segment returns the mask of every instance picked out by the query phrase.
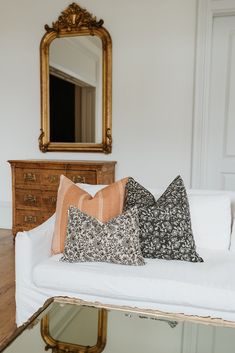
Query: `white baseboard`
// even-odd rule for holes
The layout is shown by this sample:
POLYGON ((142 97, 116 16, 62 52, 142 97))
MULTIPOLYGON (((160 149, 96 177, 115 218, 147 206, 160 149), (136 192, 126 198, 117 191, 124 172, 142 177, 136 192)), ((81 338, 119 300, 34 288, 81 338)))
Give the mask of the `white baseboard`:
POLYGON ((12 203, 10 202, 4 201, 0 201, 0 228, 11 229, 12 227, 12 203))

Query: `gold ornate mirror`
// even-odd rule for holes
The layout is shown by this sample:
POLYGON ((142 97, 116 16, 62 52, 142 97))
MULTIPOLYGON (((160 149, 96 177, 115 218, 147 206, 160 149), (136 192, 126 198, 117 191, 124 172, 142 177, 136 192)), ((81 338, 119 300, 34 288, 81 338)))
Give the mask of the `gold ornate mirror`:
POLYGON ((41 69, 41 132, 39 138, 39 147, 42 152, 53 151, 70 151, 111 153, 112 145, 112 119, 111 115, 112 75, 112 42, 109 33, 103 26, 103 20, 97 21, 95 17, 76 3, 72 3, 62 12, 57 21, 52 23, 52 27, 45 26, 46 32, 41 41, 40 49, 41 69))

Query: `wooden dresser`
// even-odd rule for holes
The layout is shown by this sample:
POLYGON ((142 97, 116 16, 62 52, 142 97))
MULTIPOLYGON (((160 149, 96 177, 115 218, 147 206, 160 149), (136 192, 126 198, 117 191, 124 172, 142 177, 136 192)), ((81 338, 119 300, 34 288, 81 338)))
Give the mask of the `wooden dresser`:
POLYGON ((116 162, 112 161, 80 161, 58 160, 9 160, 12 171, 12 188, 13 210, 13 229, 12 229, 14 236, 19 231, 32 229, 46 220, 55 212, 57 193, 60 179, 60 175, 64 175, 76 183, 103 184, 109 184, 115 181, 115 166, 116 162))

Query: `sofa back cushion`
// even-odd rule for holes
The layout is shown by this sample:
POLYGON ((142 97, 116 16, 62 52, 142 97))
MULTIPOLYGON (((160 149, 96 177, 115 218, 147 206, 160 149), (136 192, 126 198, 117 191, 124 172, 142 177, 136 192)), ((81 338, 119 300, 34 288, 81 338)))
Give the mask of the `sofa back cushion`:
MULTIPOLYGON (((196 246, 200 248, 228 250, 230 245, 231 235, 231 225, 232 221, 231 210, 231 198, 229 192, 202 190, 187 190, 190 209, 191 219, 193 234, 196 246)), ((158 200, 163 190, 156 189, 149 189, 158 200)))
POLYGON ((66 230, 68 219, 68 210, 70 206, 74 206, 78 208, 83 212, 93 217, 95 217, 102 222, 106 222, 112 218, 121 214, 123 209, 124 196, 125 192, 125 186, 128 178, 126 178, 107 186, 96 193, 94 197, 67 178, 62 175, 60 181, 57 197, 55 226, 52 244, 52 253, 55 254, 63 252, 66 235, 66 230))
POLYGON ((76 183, 76 185, 80 187, 80 188, 84 190, 88 193, 93 197, 94 197, 97 192, 104 188, 108 186, 106 183, 106 185, 98 184, 92 184, 80 183, 76 183))
POLYGON ((191 213, 192 225, 193 232, 195 241, 198 247, 217 250, 228 250, 230 245, 231 229, 231 202, 229 196, 225 194, 210 194, 205 195, 201 194, 195 195, 191 194, 193 195, 189 195, 189 201, 191 213))

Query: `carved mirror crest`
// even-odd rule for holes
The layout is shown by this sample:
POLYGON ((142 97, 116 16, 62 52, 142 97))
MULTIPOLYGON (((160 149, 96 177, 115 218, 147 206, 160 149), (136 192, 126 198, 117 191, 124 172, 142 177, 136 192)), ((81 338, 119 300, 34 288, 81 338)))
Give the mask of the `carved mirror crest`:
POLYGON ((70 151, 111 153, 112 147, 112 96, 112 42, 109 33, 103 26, 103 20, 99 20, 76 3, 72 3, 62 12, 57 21, 52 23, 52 27, 45 25, 46 34, 42 37, 40 48, 41 70, 41 132, 39 138, 39 147, 42 152, 53 151, 70 151))

